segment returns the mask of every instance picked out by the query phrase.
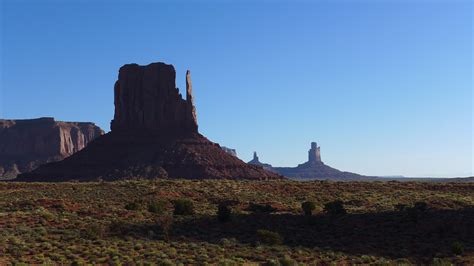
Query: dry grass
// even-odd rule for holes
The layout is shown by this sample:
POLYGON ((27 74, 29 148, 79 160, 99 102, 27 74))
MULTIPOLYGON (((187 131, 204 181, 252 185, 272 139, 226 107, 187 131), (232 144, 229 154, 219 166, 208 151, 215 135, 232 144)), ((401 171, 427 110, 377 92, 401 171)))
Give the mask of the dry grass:
POLYGON ((474 215, 474 183, 330 182, 325 181, 303 182, 290 181, 170 180, 93 183, 0 183, 0 262, 23 263, 88 263, 111 264, 149 262, 156 264, 182 263, 187 264, 219 263, 224 264, 259 263, 290 263, 323 264, 331 262, 387 265, 405 263, 441 264, 445 263, 474 264, 474 215), (195 215, 172 217, 174 199, 190 199, 194 203, 195 215), (342 200, 349 214, 340 217, 332 217, 323 213, 324 204, 336 200, 342 200), (283 238, 283 245, 260 244, 256 232, 261 229, 277 233, 283 238), (232 221, 220 223, 216 216, 217 206, 223 202, 230 204, 234 213, 232 221), (417 202, 427 202, 428 210, 417 213, 394 210, 397 203, 411 206, 417 202), (270 205, 277 210, 272 213, 253 213, 248 210, 250 203, 270 205), (316 206, 315 215, 305 218, 300 207, 303 201, 313 201, 316 206), (465 247, 463 255, 455 256, 451 251, 453 242, 460 242, 465 247), (148 206, 155 201, 164 205, 163 210, 150 212, 148 206), (163 231, 163 225, 168 225, 167 233, 163 231))

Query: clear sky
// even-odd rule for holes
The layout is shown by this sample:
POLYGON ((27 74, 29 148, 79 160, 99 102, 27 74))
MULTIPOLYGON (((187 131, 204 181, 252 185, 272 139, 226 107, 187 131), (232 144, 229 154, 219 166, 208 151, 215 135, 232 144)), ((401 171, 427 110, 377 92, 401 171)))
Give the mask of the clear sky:
POLYGON ((258 151, 261 161, 278 166, 294 166, 305 161, 311 140, 321 145, 322 161, 338 169, 371 175, 444 176, 472 175, 473 171, 473 19, 473 5, 471 1, 445 0, 401 1, 187 1, 43 1, 1 0, 1 50, 0 117, 16 119, 49 116, 68 121, 93 121, 107 131, 113 115, 113 87, 120 66, 127 63, 145 64, 161 61, 174 65, 177 71, 177 86, 184 90, 186 69, 191 69, 200 131, 211 140, 235 149, 242 160, 249 161, 253 151, 258 151))

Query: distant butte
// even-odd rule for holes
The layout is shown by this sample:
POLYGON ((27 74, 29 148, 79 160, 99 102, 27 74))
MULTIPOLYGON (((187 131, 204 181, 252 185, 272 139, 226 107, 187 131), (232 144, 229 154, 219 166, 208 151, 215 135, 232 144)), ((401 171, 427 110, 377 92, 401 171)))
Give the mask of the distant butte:
POLYGON ((111 125, 111 131, 91 142, 87 147, 62 161, 43 165, 33 171, 20 175, 17 181, 59 181, 76 180, 80 181, 109 180, 136 178, 176 178, 199 179, 207 178, 248 179, 262 180, 284 178, 280 175, 265 170, 261 167, 247 164, 222 150, 219 145, 210 141, 198 132, 197 116, 193 98, 190 72, 186 72, 186 99, 183 99, 175 84, 176 72, 172 65, 161 63, 153 63, 146 66, 127 64, 120 68, 119 76, 114 88, 115 113, 111 125))
POLYGON ((320 148, 316 142, 312 142, 310 149, 308 152, 308 161, 295 167, 274 167, 271 165, 260 162, 258 157, 255 152, 252 160, 247 163, 251 164, 261 166, 265 169, 293 179, 317 179, 322 180, 326 179, 339 180, 352 180, 373 179, 376 177, 370 177, 348 172, 344 172, 326 165, 322 162, 320 148))

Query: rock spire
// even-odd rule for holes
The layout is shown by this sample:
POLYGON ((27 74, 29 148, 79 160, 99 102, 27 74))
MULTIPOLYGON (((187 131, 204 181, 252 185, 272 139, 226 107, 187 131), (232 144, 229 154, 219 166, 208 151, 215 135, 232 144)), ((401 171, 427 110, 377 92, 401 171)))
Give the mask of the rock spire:
POLYGON ((320 147, 319 146, 318 147, 316 142, 311 142, 311 147, 309 151, 308 152, 308 162, 311 163, 320 163, 321 161, 320 147))
POLYGON ((191 74, 190 70, 187 70, 186 75, 186 94, 187 108, 188 108, 187 112, 188 116, 190 113, 191 117, 187 119, 190 120, 192 120, 196 126, 197 128, 197 118, 196 109, 194 103, 194 99, 193 95, 192 90, 191 74))

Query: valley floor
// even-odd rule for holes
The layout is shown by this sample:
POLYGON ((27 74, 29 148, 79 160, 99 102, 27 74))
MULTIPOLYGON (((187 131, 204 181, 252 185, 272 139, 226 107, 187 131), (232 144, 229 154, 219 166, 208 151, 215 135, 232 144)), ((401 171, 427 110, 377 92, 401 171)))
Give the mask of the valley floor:
POLYGON ((474 264, 474 183, 376 182, 283 181, 179 180, 155 180, 90 183, 26 183, 0 182, 0 264, 33 263, 67 264, 71 263, 122 264, 148 263, 162 265, 212 263, 226 265, 264 263, 271 265, 319 264, 375 264, 379 265, 406 264, 474 264), (173 204, 181 198, 192 202, 195 213, 187 215, 173 215, 173 204), (229 221, 221 221, 216 217, 219 203, 229 205, 233 213, 229 221), (341 199, 348 214, 332 214, 325 204, 341 199), (314 202, 316 208, 312 216, 303 215, 300 204, 306 201, 314 202))

